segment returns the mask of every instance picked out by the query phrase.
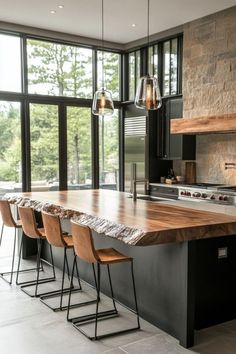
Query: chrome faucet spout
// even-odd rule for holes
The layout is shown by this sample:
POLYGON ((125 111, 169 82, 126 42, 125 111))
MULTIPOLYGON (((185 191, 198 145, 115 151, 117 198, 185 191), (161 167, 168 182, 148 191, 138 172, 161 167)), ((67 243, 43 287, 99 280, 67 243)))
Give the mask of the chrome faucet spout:
POLYGON ((149 190, 149 180, 145 178, 139 179, 136 178, 136 163, 133 163, 131 166, 131 177, 132 175, 131 182, 131 192, 133 200, 134 201, 138 200, 137 199, 137 184, 140 183, 144 183, 145 185, 145 189, 148 190, 149 190))

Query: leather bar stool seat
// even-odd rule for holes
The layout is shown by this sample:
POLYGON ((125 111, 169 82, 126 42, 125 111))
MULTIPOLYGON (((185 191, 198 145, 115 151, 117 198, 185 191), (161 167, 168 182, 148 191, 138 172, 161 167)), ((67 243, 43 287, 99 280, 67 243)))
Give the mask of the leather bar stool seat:
MULTIPOLYGON (((53 215, 42 210, 42 214, 43 224, 45 229, 45 233, 48 243, 52 246, 59 248, 63 248, 64 250, 63 271, 62 276, 61 289, 51 293, 51 294, 40 297, 40 300, 46 305, 54 311, 62 311, 67 309, 67 305, 63 307, 63 298, 64 294, 69 293, 69 291, 73 292, 77 292, 82 290, 77 263, 75 264, 77 275, 78 283, 78 287, 74 287, 73 278, 70 278, 70 272, 68 263, 67 250, 70 249, 74 250, 74 245, 72 237, 73 236, 63 233, 60 220, 57 215, 53 215), (60 296, 59 306, 51 306, 48 299, 60 296), (65 288, 64 284, 65 282, 65 277, 66 269, 67 267, 67 272, 70 283, 69 287, 65 288)), ((73 307, 82 306, 84 303, 78 303, 70 306, 73 307)))
POLYGON ((72 227, 72 235, 74 243, 75 255, 72 271, 72 278, 73 278, 75 262, 77 257, 83 261, 97 266, 96 287, 97 296, 96 303, 96 309, 95 313, 72 318, 70 318, 70 311, 71 291, 69 295, 67 315, 67 320, 72 322, 74 327, 90 339, 95 340, 117 334, 126 333, 140 328, 140 324, 137 301, 135 283, 133 268, 133 261, 132 257, 126 256, 113 248, 99 249, 95 249, 91 229, 88 227, 72 221, 71 223, 72 227), (98 321, 107 318, 115 317, 119 315, 116 305, 117 301, 114 296, 109 266, 118 263, 123 263, 125 262, 130 263, 134 297, 134 310, 125 307, 136 315, 137 321, 137 325, 131 328, 123 329, 102 334, 98 334, 98 321), (101 277, 100 269, 101 265, 106 265, 107 267, 111 296, 113 304, 113 309, 105 311, 99 312, 100 292, 100 275, 101 277), (94 322, 94 335, 90 335, 82 329, 83 324, 89 322, 94 322))
POLYGON ((10 204, 7 200, 0 200, 0 211, 2 220, 2 224, 0 240, 0 245, 1 247, 4 228, 5 226, 10 228, 14 228, 15 229, 13 246, 12 259, 11 270, 6 272, 2 272, 0 273, 0 277, 11 285, 12 284, 13 274, 17 271, 14 271, 14 266, 16 249, 17 235, 17 229, 21 229, 22 228, 22 224, 21 220, 16 220, 14 219, 11 211, 10 204), (10 280, 8 280, 8 275, 10 275, 10 280))
POLYGON ((51 263, 46 262, 41 256, 42 246, 42 241, 46 240, 46 236, 44 228, 38 227, 36 222, 34 210, 29 207, 20 207, 19 205, 18 209, 20 217, 22 224, 22 228, 25 235, 30 238, 37 240, 37 249, 36 272, 36 279, 23 281, 20 282, 19 279, 20 267, 23 243, 23 236, 22 238, 20 247, 18 267, 17 271, 16 284, 21 286, 21 290, 25 292, 28 295, 32 297, 37 297, 48 294, 48 292, 39 293, 38 290, 39 285, 42 284, 54 281, 56 280, 54 264, 51 247, 50 245, 51 263), (40 271, 43 270, 43 262, 48 263, 52 268, 52 273, 53 273, 51 277, 40 278, 40 271), (34 293, 32 293, 26 289, 31 287, 34 286, 34 293))

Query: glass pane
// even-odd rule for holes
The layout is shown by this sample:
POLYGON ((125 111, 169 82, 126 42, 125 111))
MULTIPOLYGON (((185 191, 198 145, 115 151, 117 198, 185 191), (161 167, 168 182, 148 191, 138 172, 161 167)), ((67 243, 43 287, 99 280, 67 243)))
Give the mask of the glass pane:
POLYGON ((87 98, 92 98, 92 50, 73 46, 64 45, 43 41, 33 40, 31 39, 27 41, 28 65, 28 71, 29 93, 37 94, 54 95, 87 98))
POLYGON ((135 90, 135 54, 134 52, 129 54, 129 100, 134 100, 135 90))
POLYGON ((21 183, 22 179, 21 158, 21 133, 20 110, 20 103, 14 102, 0 101, 0 197, 2 197, 5 193, 10 192, 16 192, 21 191, 22 186, 21 183))
POLYGON ((110 117, 108 116, 100 116, 99 119, 99 166, 100 172, 99 174, 100 188, 107 189, 118 190, 119 160, 119 111, 116 109, 114 115, 110 117))
POLYGON ((59 184, 59 162, 58 139, 58 106, 54 105, 30 104, 30 128, 31 150, 31 185, 32 191, 37 191, 58 190, 59 184))
POLYGON ((177 38, 172 40, 171 53, 171 94, 177 94, 177 68, 178 64, 177 49, 177 38))
POLYGON ((164 72, 163 89, 163 95, 169 95, 170 93, 170 41, 166 41, 165 43, 164 41, 164 56, 163 60, 164 62, 164 72))
POLYGON ((154 61, 153 54, 153 46, 152 46, 148 48, 148 71, 151 76, 154 74, 153 67, 153 59, 154 61))
POLYGON ((97 84, 98 88, 102 88, 102 77, 104 74, 104 85, 107 90, 111 91, 113 100, 119 100, 120 98, 119 88, 120 80, 119 76, 120 70, 120 55, 116 53, 106 52, 104 50, 104 65, 102 70, 102 51, 98 51, 98 60, 97 64, 98 80, 97 84))
POLYGON ((158 77, 158 45, 155 45, 154 48, 153 58, 154 70, 153 75, 156 77, 158 77))
POLYGON ((91 108, 71 107, 67 107, 67 147, 68 165, 67 169, 68 173, 68 189, 84 189, 91 188, 92 184, 91 152, 91 108))
POLYGON ((141 63, 140 52, 140 51, 136 51, 136 65, 135 63, 136 67, 136 83, 135 92, 140 78, 141 63))
POLYGON ((21 92, 21 47, 20 38, 12 36, 0 34, 0 90, 5 91, 17 92, 21 92))

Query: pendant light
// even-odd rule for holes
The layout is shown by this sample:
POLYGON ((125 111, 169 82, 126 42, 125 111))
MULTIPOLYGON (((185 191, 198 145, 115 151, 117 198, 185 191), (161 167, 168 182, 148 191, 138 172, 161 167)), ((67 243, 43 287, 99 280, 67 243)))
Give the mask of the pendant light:
MULTIPOLYGON (((147 75, 140 78, 137 89, 136 94, 135 101, 135 105, 137 108, 151 110, 156 110, 160 108, 161 106, 161 98, 160 91, 158 83, 158 79, 155 77, 148 74, 147 75)), ((147 33, 147 47, 149 51, 149 29, 150 7, 150 0, 148 0, 148 4, 147 33)))
POLYGON ((109 116, 113 115, 114 111, 114 107, 112 97, 112 93, 104 88, 104 0, 102 0, 102 88, 96 91, 94 95, 92 107, 92 112, 94 115, 101 116, 109 116))

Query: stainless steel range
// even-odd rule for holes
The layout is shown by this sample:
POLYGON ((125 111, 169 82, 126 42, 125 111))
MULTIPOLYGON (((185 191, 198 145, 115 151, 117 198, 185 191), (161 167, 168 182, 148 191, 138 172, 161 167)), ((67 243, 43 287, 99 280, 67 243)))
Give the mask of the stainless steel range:
POLYGON ((236 186, 231 186, 215 184, 205 183, 199 183, 191 185, 185 185, 179 186, 179 200, 206 201, 219 204, 228 205, 236 205, 236 186))

